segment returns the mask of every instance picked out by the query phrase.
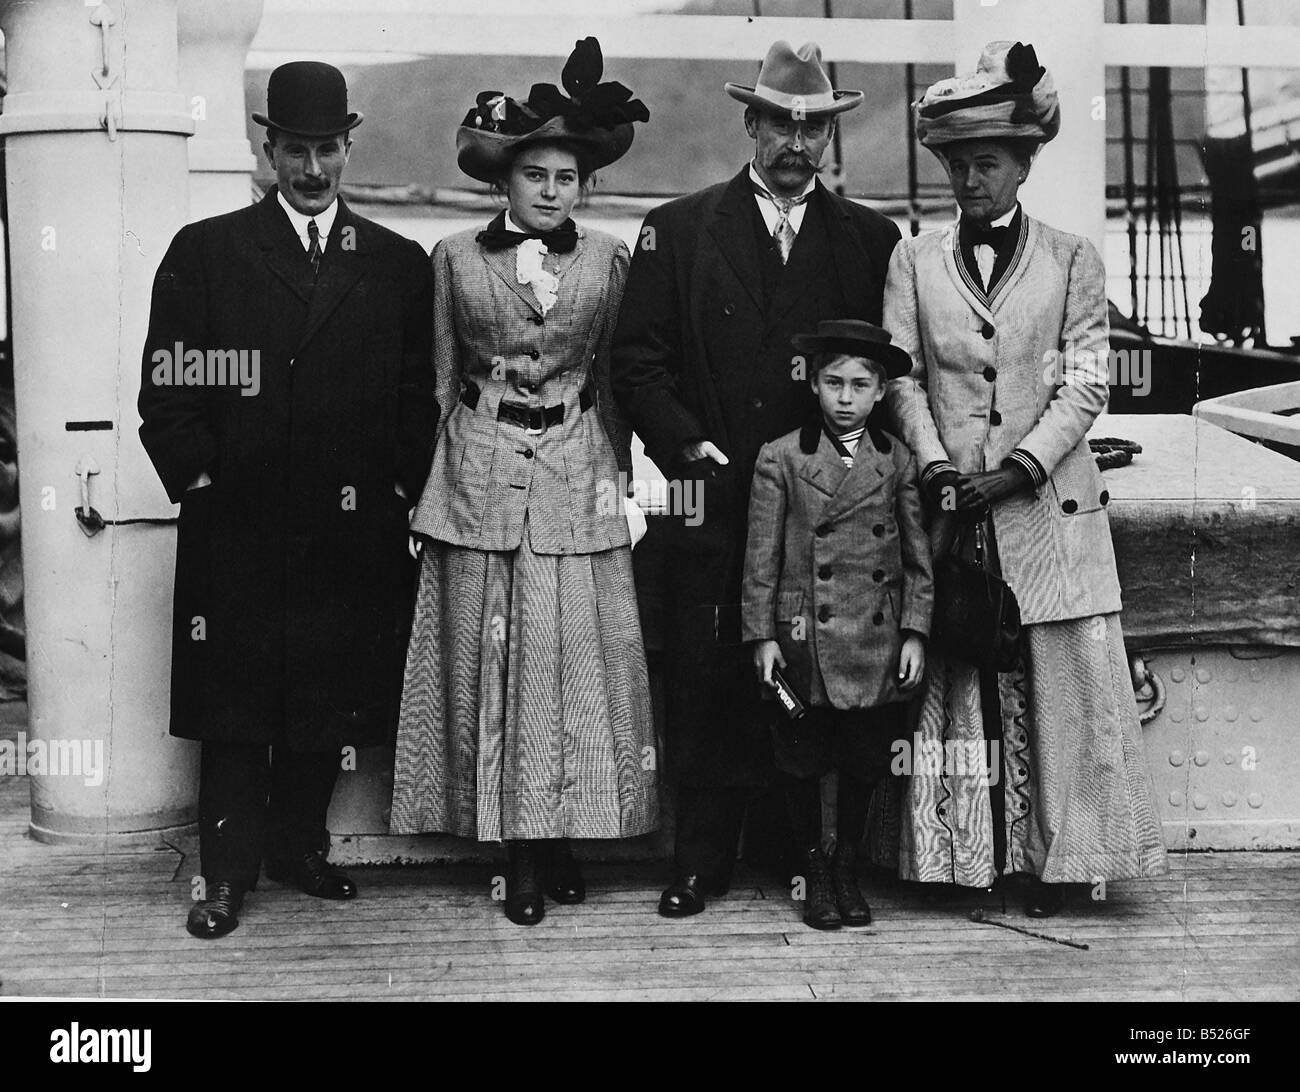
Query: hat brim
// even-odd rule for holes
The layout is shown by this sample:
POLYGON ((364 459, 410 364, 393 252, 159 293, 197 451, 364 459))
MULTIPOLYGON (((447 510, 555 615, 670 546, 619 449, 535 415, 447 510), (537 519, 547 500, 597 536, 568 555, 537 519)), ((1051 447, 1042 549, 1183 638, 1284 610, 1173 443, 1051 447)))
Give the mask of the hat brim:
POLYGON ((856 90, 834 90, 827 96, 822 95, 805 97, 771 93, 751 87, 728 82, 723 87, 731 97, 748 105, 775 112, 791 114, 797 109, 805 116, 835 115, 855 108, 864 100, 864 93, 856 90))
POLYGON ((309 129, 272 119, 260 113, 255 112, 251 114, 253 121, 258 125, 269 128, 274 128, 282 132, 317 138, 327 137, 350 131, 359 125, 363 120, 364 114, 357 112, 351 112, 347 115, 346 124, 341 127, 333 127, 323 130, 309 129))
POLYGON ((910 355, 897 345, 854 338, 801 334, 792 336, 792 344, 797 351, 804 353, 835 353, 861 357, 875 361, 884 366, 887 379, 901 378, 912 370, 912 361, 910 355))
POLYGON ((518 149, 528 144, 550 141, 567 141, 581 144, 588 150, 590 167, 595 170, 605 167, 622 157, 631 146, 634 136, 633 124, 627 123, 608 129, 573 130, 562 116, 550 119, 530 133, 511 135, 496 133, 467 126, 459 127, 456 134, 457 162, 462 172, 479 181, 490 183, 499 181, 508 169, 518 149))

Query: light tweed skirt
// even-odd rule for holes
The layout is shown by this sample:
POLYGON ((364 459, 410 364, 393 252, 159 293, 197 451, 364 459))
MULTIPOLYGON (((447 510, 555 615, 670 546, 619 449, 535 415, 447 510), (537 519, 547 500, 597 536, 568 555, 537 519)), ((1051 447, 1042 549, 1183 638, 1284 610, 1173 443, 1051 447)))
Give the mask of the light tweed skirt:
MULTIPOLYGON (((996 790, 1005 801, 1006 871, 1032 874, 1047 882, 1090 882, 1163 874, 1168 867, 1117 613, 1075 620, 1026 626, 1022 666, 998 676, 1002 718, 996 790)), ((983 721, 976 669, 932 652, 927 665, 927 682, 912 746, 913 769, 903 792, 898 864, 903 879, 988 887, 996 877, 989 778, 983 767, 983 721)))
POLYGON ((444 832, 478 840, 633 837, 658 828, 656 739, 629 547, 586 555, 537 555, 530 550, 526 526, 522 545, 513 552, 487 552, 431 541, 423 549, 419 589, 405 671, 390 826, 392 833, 444 832))

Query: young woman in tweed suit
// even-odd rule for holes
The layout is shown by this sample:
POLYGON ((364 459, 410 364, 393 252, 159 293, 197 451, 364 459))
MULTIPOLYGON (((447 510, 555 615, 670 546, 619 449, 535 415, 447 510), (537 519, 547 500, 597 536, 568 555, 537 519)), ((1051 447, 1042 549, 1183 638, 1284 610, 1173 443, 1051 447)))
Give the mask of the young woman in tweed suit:
POLYGON ((962 216, 955 226, 903 241, 893 255, 885 292, 884 325, 914 359, 911 375, 891 382, 888 398, 900 435, 916 454, 934 516, 933 539, 945 550, 957 522, 984 526, 991 559, 1017 596, 1025 629, 1021 661, 1012 672, 984 674, 933 649, 915 741, 922 752, 948 755, 992 742, 992 778, 980 770, 914 767, 904 802, 900 867, 904 879, 986 887, 1002 872, 1027 875, 1026 912, 1045 917, 1061 908, 1062 885, 1157 874, 1167 868, 1119 621, 1121 599, 1106 511, 1109 497, 1085 436, 1108 399, 1108 332, 1104 269, 1093 245, 1025 216, 1015 197, 1038 148, 1059 131, 1057 92, 1029 46, 1000 42, 987 46, 975 75, 942 81, 929 89, 916 108, 918 139, 945 163, 962 216))
POLYGON ((599 45, 591 37, 579 43, 564 69, 565 95, 550 85, 536 85, 525 104, 485 91, 457 133, 458 163, 464 172, 505 192, 509 206, 488 225, 442 239, 432 253, 435 283, 434 337, 437 395, 444 414, 430 476, 411 525, 424 544, 397 746, 391 825, 393 833, 441 832, 507 844, 506 915, 518 924, 536 924, 545 914, 544 893, 563 903, 581 902, 586 891, 567 839, 636 837, 657 828, 656 745, 623 501, 630 469, 629 438, 610 395, 607 353, 630 258, 626 246, 613 236, 576 226, 568 214, 595 169, 619 159, 632 142, 632 122, 649 116, 620 84, 598 82, 602 66, 599 45))

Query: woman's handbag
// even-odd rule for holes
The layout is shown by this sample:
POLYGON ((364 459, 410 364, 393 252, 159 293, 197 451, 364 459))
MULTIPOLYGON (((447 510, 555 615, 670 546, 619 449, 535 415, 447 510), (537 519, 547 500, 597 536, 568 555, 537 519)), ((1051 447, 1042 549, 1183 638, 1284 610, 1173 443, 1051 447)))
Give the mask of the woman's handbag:
POLYGON ((986 551, 983 523, 975 525, 976 561, 972 562, 961 556, 967 529, 962 529, 948 552, 934 562, 934 610, 929 643, 945 655, 972 664, 981 669, 1002 672, 1011 670, 1019 659, 1021 628, 1019 605, 1009 585, 986 568, 986 551))

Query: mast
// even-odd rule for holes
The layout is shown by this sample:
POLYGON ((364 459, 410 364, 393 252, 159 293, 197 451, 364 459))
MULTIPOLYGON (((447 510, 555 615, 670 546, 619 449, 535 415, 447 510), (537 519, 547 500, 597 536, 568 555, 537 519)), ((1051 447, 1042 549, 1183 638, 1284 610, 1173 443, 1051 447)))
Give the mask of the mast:
MULTIPOLYGON (((915 64, 909 61, 905 66, 905 81, 906 89, 905 108, 906 112, 905 135, 905 142, 907 150, 907 193, 910 236, 916 237, 920 231, 919 188, 916 142, 912 129, 912 105, 916 96, 915 64)), ((904 18, 910 22, 913 18, 913 0, 904 0, 904 18)))

